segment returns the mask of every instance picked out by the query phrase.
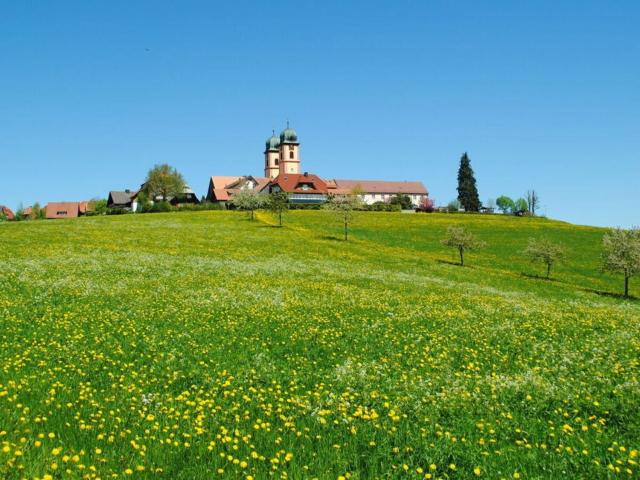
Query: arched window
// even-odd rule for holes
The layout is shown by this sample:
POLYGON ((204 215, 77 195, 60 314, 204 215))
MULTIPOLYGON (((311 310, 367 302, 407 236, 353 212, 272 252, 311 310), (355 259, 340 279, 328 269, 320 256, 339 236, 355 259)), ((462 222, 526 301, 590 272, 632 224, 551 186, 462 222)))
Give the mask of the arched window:
POLYGON ((279 161, 278 158, 275 158, 275 166, 278 166, 279 165, 279 161))
POLYGON ((293 159, 294 157, 294 152, 292 151, 290 151, 289 154, 290 159, 293 159))

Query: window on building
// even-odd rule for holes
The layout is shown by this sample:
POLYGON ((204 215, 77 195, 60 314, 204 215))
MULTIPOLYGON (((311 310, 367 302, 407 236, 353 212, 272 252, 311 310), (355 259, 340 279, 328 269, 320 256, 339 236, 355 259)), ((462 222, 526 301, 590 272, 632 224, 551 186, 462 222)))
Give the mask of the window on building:
POLYGON ((277 166, 279 165, 279 161, 278 158, 275 158, 275 165, 277 166))
POLYGON ((290 151, 289 154, 290 159, 293 159, 294 157, 294 152, 292 151, 290 151))
POLYGON ((58 211, 57 210, 56 215, 67 215, 67 211, 58 211))

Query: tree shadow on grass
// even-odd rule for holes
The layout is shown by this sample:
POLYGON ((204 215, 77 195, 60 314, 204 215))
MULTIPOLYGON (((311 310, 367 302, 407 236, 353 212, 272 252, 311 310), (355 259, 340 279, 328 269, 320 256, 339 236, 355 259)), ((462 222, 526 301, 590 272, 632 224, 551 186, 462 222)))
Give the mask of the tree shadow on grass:
POLYGON ((448 260, 440 259, 435 259, 436 263, 443 264, 451 265, 453 266, 462 267, 462 265, 458 262, 448 260))
POLYGON ((267 224, 261 224, 263 225, 259 225, 258 228, 284 228, 283 226, 267 224))
POLYGON ((600 290, 589 288, 581 288, 582 291, 589 293, 593 293, 597 295, 622 300, 634 301, 639 301, 640 298, 630 295, 627 297, 620 293, 613 292, 600 290))
POLYGON ((520 275, 527 278, 536 280, 540 280, 550 282, 558 282, 558 280, 552 277, 546 277, 545 275, 533 274, 526 272, 521 272, 520 275))
POLYGON ((325 235, 318 237, 322 240, 335 241, 344 241, 343 238, 331 235, 325 235))

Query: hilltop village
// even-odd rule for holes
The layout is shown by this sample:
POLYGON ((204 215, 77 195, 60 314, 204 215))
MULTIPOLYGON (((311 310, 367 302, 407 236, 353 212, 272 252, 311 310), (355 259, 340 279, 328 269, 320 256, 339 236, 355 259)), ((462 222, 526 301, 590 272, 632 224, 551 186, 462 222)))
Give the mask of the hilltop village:
MULTIPOLYGON (((265 141, 263 176, 243 175, 214 175, 210 177, 205 201, 226 205, 237 191, 249 189, 264 193, 283 192, 287 194, 291 204, 320 204, 326 202, 330 195, 339 195, 357 191, 364 203, 370 205, 376 202, 388 202, 394 195, 405 195, 409 197, 414 206, 418 206, 429 194, 421 181, 380 181, 374 180, 324 179, 314 174, 302 170, 302 162, 300 152, 300 142, 297 132, 288 126, 278 135, 274 133, 265 141)), ((137 190, 115 191, 109 192, 108 201, 109 208, 124 208, 136 211, 138 194, 142 189, 137 190)), ((170 200, 172 204, 199 203, 198 198, 188 186, 182 198, 170 200)))

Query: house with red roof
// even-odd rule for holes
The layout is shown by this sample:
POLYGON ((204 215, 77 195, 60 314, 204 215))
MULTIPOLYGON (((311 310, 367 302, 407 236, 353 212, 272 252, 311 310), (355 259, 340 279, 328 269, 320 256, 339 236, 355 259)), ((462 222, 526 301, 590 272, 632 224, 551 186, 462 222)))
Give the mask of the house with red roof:
POLYGON ((0 214, 8 220, 13 220, 15 219, 15 215, 13 211, 10 208, 3 205, 0 205, 0 214))
POLYGON ((89 201, 83 201, 79 202, 49 202, 45 207, 45 219, 53 219, 76 218, 79 216, 87 214, 91 209, 89 201))
POLYGON ((283 173, 268 182, 262 191, 268 193, 272 193, 283 192, 288 194, 290 203, 303 204, 315 204, 324 203, 327 199, 329 191, 326 182, 316 175, 305 172, 302 174, 293 174, 283 173))

